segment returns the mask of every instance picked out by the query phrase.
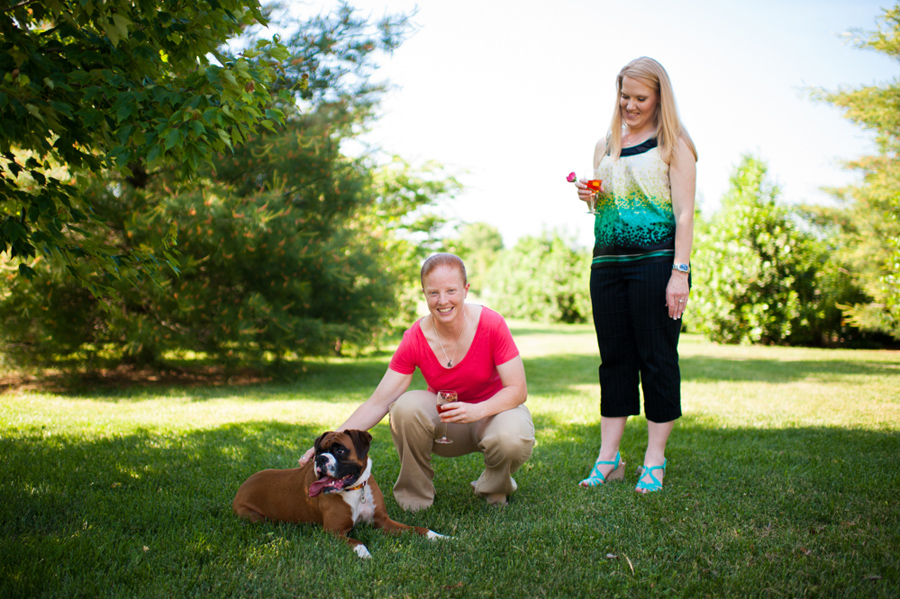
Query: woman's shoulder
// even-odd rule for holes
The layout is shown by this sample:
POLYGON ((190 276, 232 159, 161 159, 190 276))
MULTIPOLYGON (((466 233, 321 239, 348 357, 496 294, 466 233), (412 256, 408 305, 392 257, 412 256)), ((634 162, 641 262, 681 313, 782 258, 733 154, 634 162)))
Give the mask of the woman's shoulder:
POLYGON ((505 326, 508 328, 504 317, 498 312, 485 306, 479 306, 481 312, 479 320, 482 323, 487 327, 491 329, 495 329, 499 326, 505 326))
POLYGON ((475 311, 474 315, 483 320, 488 319, 492 319, 498 317, 502 318, 499 313, 491 309, 486 306, 478 304, 469 304, 475 311))
POLYGON ((696 162, 698 158, 696 148, 692 140, 685 130, 678 136, 674 145, 672 155, 674 160, 689 161, 696 162))

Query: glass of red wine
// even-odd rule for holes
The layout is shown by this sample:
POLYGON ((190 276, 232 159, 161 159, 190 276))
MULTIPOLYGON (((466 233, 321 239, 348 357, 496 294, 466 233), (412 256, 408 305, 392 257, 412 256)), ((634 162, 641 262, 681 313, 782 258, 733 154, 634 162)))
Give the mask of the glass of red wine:
MULTIPOLYGON (((438 416, 448 408, 443 407, 449 403, 456 402, 458 397, 457 393, 452 390, 439 390, 436 396, 438 416)), ((445 444, 453 443, 451 439, 447 438, 446 434, 447 430, 447 424, 444 422, 443 434, 440 438, 435 440, 436 443, 445 444)))

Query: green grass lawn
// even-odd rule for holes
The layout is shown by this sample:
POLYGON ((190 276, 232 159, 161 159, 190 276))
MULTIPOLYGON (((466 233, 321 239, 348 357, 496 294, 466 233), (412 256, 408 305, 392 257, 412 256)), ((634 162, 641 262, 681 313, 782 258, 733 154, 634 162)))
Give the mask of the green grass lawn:
POLYGON ((314 526, 245 525, 231 514, 230 503, 240 483, 257 469, 291 467, 318 434, 339 424, 372 391, 387 365, 390 355, 309 363, 307 375, 296 383, 172 388, 153 386, 52 393, 8 391, 0 396, 0 593, 5 597, 695 597, 899 597, 900 589, 900 352, 718 346, 688 334, 681 341, 684 414, 670 440, 664 491, 646 497, 633 493, 647 432, 643 417, 630 420, 621 450, 629 464, 625 483, 584 490, 575 484, 589 472, 600 443, 596 344, 591 327, 512 324, 524 358, 538 441, 533 456, 516 476, 520 488, 509 508, 492 508, 470 493, 469 483, 481 472, 480 456, 435 461, 438 496, 432 509, 413 514, 401 512, 389 491, 399 468, 386 422, 375 428, 372 455, 393 518, 454 536, 454 541, 432 542, 414 535, 387 537, 365 527, 354 532, 372 551, 372 560, 359 560, 347 546, 314 526))

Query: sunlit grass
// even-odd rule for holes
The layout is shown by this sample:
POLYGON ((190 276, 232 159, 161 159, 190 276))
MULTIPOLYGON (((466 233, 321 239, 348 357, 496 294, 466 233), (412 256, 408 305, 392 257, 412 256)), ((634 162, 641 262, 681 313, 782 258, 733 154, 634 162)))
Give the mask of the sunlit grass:
POLYGON ((680 346, 685 414, 668 445, 669 468, 663 493, 641 498, 632 492, 646 440, 645 420, 631 419, 621 446, 629 465, 626 483, 585 491, 574 484, 588 473, 599 444, 596 341, 591 326, 555 326, 513 322, 513 331, 524 358, 539 445, 516 477, 520 487, 511 507, 492 510, 467 487, 481 470, 480 456, 435 461, 438 497, 432 509, 414 515, 400 512, 389 491, 399 468, 386 422, 374 429, 373 459, 393 517, 456 536, 455 542, 437 544, 415 537, 386 538, 365 527, 353 533, 368 544, 375 558, 362 563, 346 547, 317 528, 270 525, 244 526, 231 514, 230 504, 238 485, 256 469, 290 467, 318 434, 339 424, 370 393, 386 368, 390 353, 367 358, 312 361, 300 381, 243 386, 98 388, 61 393, 7 392, 0 401, 0 596, 180 597, 184 596, 567 597, 628 596, 896 596, 900 583, 900 467, 900 356, 899 352, 720 346, 686 334, 680 346))

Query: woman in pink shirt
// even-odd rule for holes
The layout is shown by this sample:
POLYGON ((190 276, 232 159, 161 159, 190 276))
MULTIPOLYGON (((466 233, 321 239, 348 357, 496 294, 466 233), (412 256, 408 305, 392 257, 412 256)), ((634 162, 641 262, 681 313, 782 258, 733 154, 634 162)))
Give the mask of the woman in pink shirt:
POLYGON ((431 456, 454 457, 480 451, 484 456, 484 472, 470 485, 491 504, 505 505, 517 486, 511 475, 530 457, 534 443, 534 426, 526 405, 527 389, 523 363, 503 316, 485 307, 465 302, 469 286, 463 261, 453 254, 434 254, 422 266, 421 281, 429 313, 407 330, 384 376, 372 395, 337 430, 370 430, 389 413, 392 436, 401 461, 401 469, 393 490, 396 501, 406 510, 420 510, 432 505, 435 494, 431 456), (436 406, 436 392, 447 389, 457 391, 458 401, 446 405, 439 417, 436 406), (408 391, 416 367, 420 370, 428 386, 426 391, 408 391), (446 430, 450 444, 434 443, 446 430))

